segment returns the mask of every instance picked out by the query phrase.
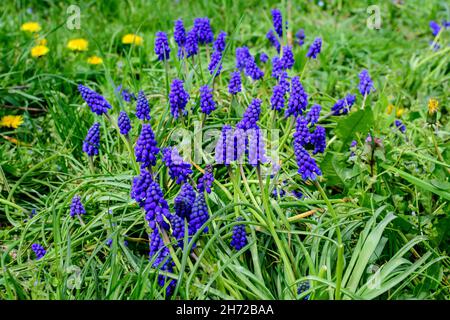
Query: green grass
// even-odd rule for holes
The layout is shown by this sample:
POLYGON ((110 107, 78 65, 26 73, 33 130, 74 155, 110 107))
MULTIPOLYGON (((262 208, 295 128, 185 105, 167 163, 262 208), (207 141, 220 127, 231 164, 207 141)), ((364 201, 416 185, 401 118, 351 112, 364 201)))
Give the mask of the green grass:
MULTIPOLYGON (((136 105, 124 102, 114 90, 120 84, 136 93, 143 89, 151 103, 151 123, 161 148, 176 143, 177 130, 186 129, 192 140, 208 149, 212 144, 201 132, 221 130, 224 124, 236 125, 252 98, 262 98, 261 129, 279 129, 281 170, 272 178, 262 175, 261 180, 253 166, 214 166, 215 185, 207 199, 210 215, 207 233, 197 232, 193 256, 186 240, 183 248, 170 247, 176 267, 168 276, 178 281, 171 299, 302 299, 309 294, 311 299, 450 299, 450 194, 449 67, 449 29, 439 35, 441 50, 431 51, 429 21, 450 20, 450 8, 442 1, 406 1, 402 6, 386 0, 380 5, 382 22, 380 31, 366 27, 367 1, 326 1, 324 9, 312 2, 237 1, 110 1, 81 3, 81 30, 66 29, 67 4, 37 1, 10 1, 1 4, 0 33, 0 117, 7 114, 23 115, 24 122, 18 129, 0 128, 0 299, 169 299, 158 283, 158 272, 148 260, 148 230, 142 209, 130 197, 131 180, 137 173, 132 152, 107 118, 94 116, 79 95, 76 86, 80 82, 102 93, 113 106, 110 115, 115 122, 120 110, 126 110, 132 118, 131 142, 135 142, 142 126, 133 114, 136 105), (328 132, 326 153, 314 156, 324 175, 315 183, 302 181, 293 152, 291 124, 278 114, 273 121, 269 103, 275 81, 270 75, 272 65, 258 63, 266 74, 262 81, 243 80, 243 91, 232 100, 227 88, 229 76, 234 69, 234 48, 246 45, 254 55, 264 51, 271 57, 277 54, 264 36, 271 27, 270 8, 279 7, 289 19, 289 31, 306 30, 305 46, 294 46, 295 64, 289 76, 300 75, 311 102, 322 105, 322 116, 328 114, 336 100, 350 92, 357 95, 357 102, 348 116, 324 118, 321 122, 328 132), (198 88, 213 80, 207 71, 208 56, 203 46, 199 57, 185 65, 176 58, 176 46, 173 37, 173 21, 181 17, 189 30, 195 17, 209 16, 215 33, 222 29, 228 33, 222 73, 214 82, 214 98, 218 106, 198 132, 196 122, 203 120, 199 109, 198 88), (168 111, 167 80, 182 78, 191 97, 188 116, 182 121, 173 121, 168 111), (30 57, 33 38, 20 30, 21 23, 38 20, 48 41, 49 54, 39 59, 30 57), (101 122, 101 147, 92 171, 80 146, 93 121, 101 122), (172 51, 167 72, 152 50, 156 31, 168 31, 172 51), (236 216, 244 217, 249 243, 238 252, 229 245, 236 216), (364 102, 357 90, 359 71, 368 69, 377 90, 364 102), (74 194, 80 194, 87 211, 83 224, 69 216, 69 205, 74 194), (66 49, 67 40, 81 36, 89 40, 89 52, 76 54, 66 49), (392 126, 396 115, 385 112, 389 103, 405 109, 401 119, 407 128, 405 136, 392 126), (305 55, 314 38, 321 36, 324 43, 318 59, 307 62, 305 55), (440 101, 436 125, 427 123, 427 105, 430 97, 440 101), (137 33, 145 39, 142 47, 123 46, 120 38, 127 33, 137 33), (39 242, 48 250, 44 258, 36 261, 30 244, 39 242), (374 152, 365 140, 369 132, 383 142, 374 152), (94 53, 105 60, 99 67, 86 64, 86 58, 94 53), (309 280, 310 290, 297 295, 297 286, 309 280), (351 140, 359 141, 353 158, 349 160, 351 140), (287 191, 284 197, 272 196, 274 187, 287 191), (305 196, 300 200, 291 195, 296 189, 305 196), (111 248, 105 244, 108 238, 114 239, 111 248), (32 209, 36 209, 36 217, 28 218, 32 209), (8 137, 20 140, 14 144, 8 137)), ((172 212, 174 199, 179 190, 159 158, 155 171, 172 212)), ((205 161, 194 166, 192 178, 197 181, 205 161)))

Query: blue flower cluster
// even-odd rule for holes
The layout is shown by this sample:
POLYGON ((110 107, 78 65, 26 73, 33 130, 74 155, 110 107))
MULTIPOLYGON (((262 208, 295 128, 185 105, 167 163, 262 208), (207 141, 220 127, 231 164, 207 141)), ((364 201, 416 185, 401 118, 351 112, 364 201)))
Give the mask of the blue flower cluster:
POLYGON ((190 98, 189 92, 185 91, 183 81, 179 79, 174 79, 172 82, 170 91, 169 96, 169 102, 172 116, 176 119, 181 116, 187 114, 185 108, 190 98))
POLYGON ((357 98, 353 95, 349 94, 343 99, 341 99, 336 102, 333 106, 331 110, 333 114, 334 115, 338 116, 339 115, 344 115, 348 113, 354 104, 357 98))
POLYGON ((319 119, 321 110, 321 106, 317 104, 316 104, 312 106, 306 116, 306 119, 308 123, 312 126, 316 124, 319 119))
POLYGON ((280 38, 283 37, 283 21, 281 11, 278 9, 273 9, 271 10, 273 26, 276 32, 280 38))
POLYGON ((211 188, 214 181, 214 177, 212 169, 212 165, 206 165, 205 171, 202 177, 200 177, 198 181, 197 188, 199 192, 203 192, 206 191, 207 193, 211 193, 211 188))
POLYGON ((36 256, 36 260, 39 260, 45 256, 46 252, 46 251, 43 246, 37 243, 33 243, 31 247, 34 252, 36 256))
POLYGON ((171 51, 168 43, 167 34, 164 32, 162 32, 161 31, 156 33, 155 44, 154 49, 160 61, 168 60, 170 56, 170 51, 171 51))
POLYGON ((220 32, 217 37, 213 44, 213 48, 215 51, 222 52, 225 50, 226 46, 226 41, 227 33, 224 31, 220 31, 220 32))
POLYGON ((210 21, 209 18, 205 17, 203 18, 195 18, 194 21, 194 28, 197 34, 197 36, 199 44, 208 44, 213 42, 214 38, 214 34, 210 25, 210 21))
POLYGON ((405 133, 406 131, 406 127, 401 120, 395 120, 394 123, 396 127, 401 131, 399 132, 405 133))
POLYGON ((213 111, 215 110, 215 102, 213 99, 213 89, 208 86, 209 85, 205 85, 201 87, 200 88, 200 103, 201 111, 207 115, 208 115, 213 111))
POLYGON ((162 191, 158 183, 152 180, 145 191, 145 198, 138 203, 145 210, 145 218, 148 224, 151 229, 155 229, 158 225, 164 229, 168 231, 169 226, 165 219, 169 219, 170 213, 168 204, 166 200, 164 199, 162 191))
POLYGON ((280 84, 273 86, 273 93, 270 100, 272 110, 276 110, 279 111, 283 109, 285 104, 285 90, 280 84))
POLYGON ((135 147, 135 151, 136 161, 141 163, 141 168, 152 166, 156 165, 156 157, 159 152, 159 148, 157 146, 157 142, 153 131, 150 124, 144 124, 141 131, 140 135, 136 143, 135 147))
POLYGON ((272 29, 267 32, 266 37, 274 48, 275 47, 278 53, 280 53, 281 47, 281 45, 278 39, 278 38, 273 30, 272 29))
POLYGON ((128 134, 131 129, 131 123, 129 118, 126 112, 125 111, 121 111, 118 118, 118 125, 120 133, 120 134, 124 135, 128 135, 128 134))
POLYGON ((192 210, 192 204, 194 203, 196 195, 194 190, 192 186, 188 183, 184 183, 181 188, 180 192, 174 200, 174 206, 175 212, 180 218, 187 219, 189 222, 192 210))
POLYGON ((193 28, 187 33, 186 38, 185 49, 187 58, 198 54, 198 49, 199 51, 198 44, 198 38, 196 30, 193 28))
POLYGON ((240 47, 236 48, 235 54, 236 62, 236 68, 240 70, 244 70, 247 64, 247 60, 252 57, 251 56, 251 55, 248 48, 244 46, 245 47, 240 47))
POLYGON ((284 46, 283 49, 283 54, 281 60, 282 69, 284 70, 291 69, 294 65, 295 62, 294 57, 291 46, 284 46))
POLYGON ((172 147, 174 148, 166 148, 162 150, 163 156, 163 161, 169 170, 169 174, 172 179, 174 179, 177 184, 180 184, 187 181, 189 175, 192 174, 191 164, 184 162, 177 149, 178 148, 172 147))
POLYGON ((70 208, 70 215, 72 218, 76 216, 77 215, 82 215, 86 214, 85 208, 84 207, 81 201, 81 197, 77 195, 75 195, 72 199, 71 205, 70 208))
POLYGON ((211 56, 211 59, 209 65, 208 64, 208 69, 211 75, 217 76, 221 73, 222 67, 222 61, 221 63, 222 58, 222 54, 221 52, 216 50, 216 52, 215 50, 211 56))
POLYGON ((98 154, 99 153, 100 137, 100 124, 97 122, 92 125, 92 126, 88 131, 88 132, 83 142, 82 150, 89 156, 91 157, 98 154))
POLYGON ((111 110, 111 106, 107 100, 101 95, 89 88, 80 84, 79 83, 78 88, 78 89, 83 99, 87 104, 90 108, 92 112, 98 114, 96 115, 101 115, 107 113, 109 108, 111 110))
POLYGON ((186 42, 186 31, 184 27, 183 20, 179 19, 175 21, 174 30, 174 39, 178 46, 178 51, 177 55, 179 59, 184 58, 184 49, 186 42))
POLYGON ((236 126, 239 129, 247 130, 252 128, 256 128, 256 123, 259 119, 261 111, 261 107, 262 101, 259 99, 254 98, 252 101, 245 111, 243 116, 236 126))
POLYGON ((138 98, 136 106, 136 117, 141 120, 147 120, 147 121, 151 119, 150 112, 150 107, 147 99, 143 91, 141 89, 138 94, 138 98))
MULTIPOLYGON (((239 250, 243 248, 248 243, 247 236, 244 224, 238 224, 233 227, 232 239, 230 243, 231 246, 235 248, 235 250, 239 250)), ((239 222, 244 220, 240 217, 238 217, 235 221, 239 222)))
POLYGON ((302 85, 298 76, 292 78, 291 83, 291 88, 290 92, 291 92, 288 102, 288 106, 285 112, 286 117, 292 116, 297 117, 303 114, 308 104, 308 96, 305 91, 302 85))
POLYGON ((229 85, 228 88, 230 94, 235 95, 239 92, 241 92, 241 84, 242 86, 241 79, 241 75, 239 71, 236 71, 231 74, 229 85))
MULTIPOLYGON (((204 196, 204 193, 198 193, 193 204, 192 209, 191 215, 189 223, 189 235, 193 235, 206 223, 209 218, 208 210, 204 196)), ((209 227, 205 227, 202 232, 207 232, 209 227)))
POLYGON ((375 90, 373 84, 373 82, 367 70, 364 69, 359 75, 360 81, 358 87, 360 92, 362 96, 366 96, 366 95, 370 94, 371 91, 375 90))
POLYGON ((316 38, 311 45, 306 55, 309 58, 316 59, 318 54, 321 52, 322 43, 322 39, 320 38, 316 38))

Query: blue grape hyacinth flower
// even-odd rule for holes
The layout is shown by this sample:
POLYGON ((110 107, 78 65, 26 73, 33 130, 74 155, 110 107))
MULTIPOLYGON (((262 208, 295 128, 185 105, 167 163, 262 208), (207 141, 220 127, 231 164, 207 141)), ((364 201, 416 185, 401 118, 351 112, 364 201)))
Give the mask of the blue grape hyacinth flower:
POLYGON ((163 152, 163 161, 169 170, 169 174, 172 179, 178 184, 180 184, 187 181, 189 175, 192 174, 191 164, 184 162, 183 158, 180 155, 176 147, 171 147, 173 148, 168 147, 168 148, 163 149, 162 154, 163 152))
POLYGON ((101 95, 89 88, 80 84, 79 83, 78 88, 78 89, 83 99, 87 104, 90 108, 92 112, 98 115, 106 114, 111 107, 111 106, 107 100, 101 95))
POLYGON ((37 243, 33 243, 31 247, 34 252, 36 256, 36 260, 40 260, 41 259, 45 256, 46 252, 46 251, 43 246, 37 243))
POLYGON ((220 31, 220 32, 217 37, 213 44, 213 48, 214 50, 222 53, 225 49, 226 47, 226 41, 227 33, 224 31, 220 31))
POLYGON ((367 70, 365 68, 364 71, 363 69, 359 75, 359 77, 360 81, 358 87, 360 92, 362 96, 366 96, 366 95, 370 94, 371 91, 375 90, 373 84, 373 82, 367 70))
POLYGON ((213 111, 215 110, 216 106, 215 102, 213 99, 213 89, 208 86, 209 85, 205 85, 201 87, 200 88, 200 104, 201 110, 204 114, 208 115, 213 111))
POLYGON ((156 33, 155 44, 154 49, 157 56, 160 61, 164 61, 169 59, 170 57, 170 49, 168 41, 167 34, 164 32, 160 31, 156 33))
POLYGON ((77 215, 82 215, 86 214, 85 208, 84 207, 81 201, 81 197, 79 195, 75 195, 72 199, 70 207, 70 215, 72 218, 76 216, 77 215))
POLYGON ((141 163, 141 168, 152 166, 156 165, 156 157, 159 152, 159 148, 157 146, 157 142, 153 131, 150 124, 144 124, 141 131, 140 135, 136 143, 135 148, 136 161, 141 163))
MULTIPOLYGON (((232 247, 236 250, 239 250, 246 246, 248 242, 245 228, 245 224, 238 224, 233 227, 232 239, 230 243, 231 247, 232 247)), ((236 219, 237 223, 244 220, 240 217, 236 219)))
POLYGON ((198 181, 197 188, 200 191, 198 192, 202 192, 206 191, 207 193, 211 193, 211 191, 212 185, 214 181, 214 177, 212 169, 212 165, 206 165, 205 170, 205 171, 202 177, 200 177, 198 181))
POLYGON ((235 95, 239 92, 241 92, 241 86, 242 84, 241 79, 241 75, 239 71, 236 71, 231 74, 230 81, 228 86, 228 90, 230 94, 235 95))
POLYGON ((97 122, 92 125, 92 126, 88 131, 88 132, 83 142, 82 150, 89 156, 91 157, 98 154, 99 153, 100 137, 100 124, 97 122))
POLYGON ((125 111, 121 111, 118 118, 118 125, 120 133, 120 134, 124 135, 128 135, 128 134, 131 129, 131 123, 129 118, 126 112, 125 111))
POLYGON ((315 39, 311 45, 306 55, 309 58, 316 59, 318 55, 321 51, 322 43, 322 39, 318 37, 318 38, 315 39))
POLYGON ((147 120, 147 121, 151 119, 150 112, 150 108, 149 103, 143 91, 141 89, 138 94, 138 97, 136 107, 136 117, 142 121, 147 120))
POLYGON ((179 79, 174 79, 172 82, 170 91, 169 96, 169 102, 172 116, 176 119, 183 115, 185 115, 187 112, 185 108, 190 98, 190 96, 186 90, 185 92, 183 81, 179 79))

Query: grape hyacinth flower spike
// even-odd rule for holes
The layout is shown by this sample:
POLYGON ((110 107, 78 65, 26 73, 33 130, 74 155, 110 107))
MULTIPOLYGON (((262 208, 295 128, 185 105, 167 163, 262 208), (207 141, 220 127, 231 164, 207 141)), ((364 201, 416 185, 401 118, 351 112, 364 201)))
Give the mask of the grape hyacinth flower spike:
POLYGON ((185 48, 186 52, 186 56, 189 57, 193 56, 198 54, 198 38, 196 30, 193 28, 187 33, 186 40, 185 48))
POLYGON ((219 51, 215 50, 211 56, 211 58, 208 68, 210 75, 218 76, 221 72, 222 68, 222 53, 219 51))
POLYGON ((36 260, 39 260, 45 256, 46 252, 46 251, 43 246, 37 243, 33 243, 31 247, 34 252, 36 256, 36 260))
POLYGON ((182 19, 179 19, 175 21, 174 32, 174 39, 178 46, 178 51, 177 55, 180 59, 184 58, 184 53, 186 41, 186 33, 182 19))
POLYGON ((121 134, 127 136, 129 132, 131 129, 131 123, 129 118, 126 112, 125 111, 121 111, 118 118, 118 125, 120 133, 121 134))
POLYGON ((195 18, 194 21, 194 28, 196 31, 198 39, 198 42, 200 45, 212 43, 214 39, 214 34, 210 25, 210 21, 209 18, 205 17, 203 18, 195 18))
POLYGON ((248 48, 246 47, 239 47, 235 49, 237 50, 236 51, 235 55, 236 59, 236 68, 243 71, 247 64, 247 60, 251 58, 251 55, 248 48))
POLYGON ((86 213, 85 209, 81 201, 81 197, 77 195, 75 195, 72 199, 71 205, 70 208, 70 215, 72 218, 78 215, 85 215, 86 213))
POLYGON ((83 99, 87 104, 90 108, 92 112, 98 115, 106 114, 111 107, 111 106, 107 100, 101 95, 89 88, 80 84, 79 83, 78 88, 78 89, 83 99))
POLYGON ((272 110, 274 110, 279 111, 283 109, 285 104, 285 91, 283 87, 279 84, 273 87, 273 92, 270 101, 272 110))
POLYGON ((433 35, 434 36, 436 37, 441 30, 441 26, 436 22, 434 21, 430 21, 429 25, 433 35))
POLYGON ((187 112, 185 108, 191 96, 186 92, 184 88, 183 81, 179 79, 174 79, 171 85, 171 89, 169 95, 169 102, 172 116, 176 119, 183 115, 185 115, 187 112))
POLYGON ((100 138, 100 124, 97 122, 89 129, 87 134, 83 142, 82 150, 90 157, 94 157, 93 156, 98 154, 99 152, 100 138))
POLYGON ((264 52, 262 52, 261 54, 260 52, 259 58, 260 62, 265 63, 266 63, 269 59, 268 55, 264 52))
POLYGON ((136 143, 135 148, 136 161, 141 163, 141 168, 152 166, 156 165, 156 156, 159 152, 159 148, 157 146, 157 142, 153 131, 150 124, 144 124, 141 131, 140 135, 136 143))
POLYGON ((288 101, 288 105, 285 113, 285 117, 293 116, 297 117, 305 111, 308 104, 308 96, 305 91, 302 85, 298 76, 292 78, 291 83, 291 93, 288 101))
POLYGON ((212 165, 207 165, 205 169, 205 171, 202 177, 200 177, 198 181, 197 188, 200 191, 198 192, 202 192, 206 191, 207 193, 211 193, 211 191, 212 185, 214 181, 214 177, 212 169, 212 165))
POLYGON ((241 75, 239 71, 236 71, 231 74, 230 81, 228 87, 228 89, 230 94, 235 95, 239 92, 241 92, 241 75))
MULTIPOLYGON (((191 218, 189 222, 189 235, 193 235, 208 221, 209 217, 208 208, 204 197, 204 193, 197 193, 192 209, 191 218)), ((207 232, 209 227, 205 227, 202 232, 207 232)))
POLYGON ((281 39, 283 36, 283 21, 281 11, 278 9, 273 9, 271 10, 273 26, 276 32, 281 39))
POLYGON ((277 49, 277 53, 280 53, 281 47, 281 45, 274 31, 272 29, 267 32, 266 37, 274 48, 275 47, 276 51, 277 49))
POLYGON ((333 115, 344 115, 348 113, 354 104, 356 100, 356 99, 355 95, 348 94, 344 99, 341 99, 337 101, 334 105, 331 110, 333 115))
POLYGON ((291 69, 294 65, 295 62, 294 57, 291 46, 286 46, 284 47, 283 48, 283 54, 281 60, 282 69, 284 70, 291 69))
POLYGON ((226 41, 227 33, 224 31, 220 31, 215 41, 214 40, 213 48, 214 50, 222 53, 225 50, 226 46, 226 41))
MULTIPOLYGON (((232 239, 230 243, 231 247, 238 251, 247 245, 248 242, 245 228, 245 224, 238 224, 233 227, 232 239)), ((237 223, 244 220, 240 217, 236 219, 237 223)))
POLYGON ((262 101, 256 98, 252 100, 250 104, 245 111, 243 116, 241 120, 236 126, 238 129, 247 130, 251 128, 256 128, 256 123, 259 119, 261 111, 261 107, 262 101))
POLYGON ((138 94, 138 98, 136 106, 136 117, 142 121, 147 120, 147 121, 151 119, 150 112, 150 107, 147 99, 143 91, 141 89, 138 94))
POLYGON ((321 106, 317 104, 313 105, 307 114, 306 117, 307 122, 312 126, 316 124, 318 122, 320 115, 321 110, 321 106))
POLYGON ((322 39, 318 37, 318 38, 315 39, 311 45, 306 55, 309 58, 316 59, 318 54, 321 52, 322 43, 322 39))
POLYGON ((179 193, 174 200, 174 206, 175 212, 179 217, 190 221, 193 204, 195 200, 196 194, 193 187, 188 183, 184 183, 181 188, 179 193))
POLYGON ((158 183, 154 181, 151 181, 147 190, 146 191, 146 198, 141 203, 143 208, 145 212, 145 219, 151 229, 156 229, 158 225, 165 230, 169 230, 169 225, 165 219, 169 219, 170 215, 169 207, 167 201, 163 198, 163 193, 158 183))
POLYGON ((178 151, 176 147, 171 148, 169 147, 162 150, 163 155, 163 161, 169 170, 169 174, 172 179, 178 184, 180 184, 187 181, 189 175, 192 174, 191 164, 184 162, 178 151))
POLYGON ((370 94, 370 92, 375 90, 373 84, 373 82, 367 70, 365 68, 359 75, 360 82, 359 83, 358 87, 360 92, 362 96, 366 96, 366 95, 370 94))
POLYGON ((155 44, 154 49, 157 56, 160 61, 164 61, 169 59, 170 57, 170 48, 168 43, 167 34, 164 32, 160 31, 156 33, 155 44))
POLYGON ((205 85, 201 87, 200 88, 200 104, 201 110, 204 114, 208 115, 213 111, 215 110, 215 102, 213 99, 213 89, 208 86, 209 85, 205 85))

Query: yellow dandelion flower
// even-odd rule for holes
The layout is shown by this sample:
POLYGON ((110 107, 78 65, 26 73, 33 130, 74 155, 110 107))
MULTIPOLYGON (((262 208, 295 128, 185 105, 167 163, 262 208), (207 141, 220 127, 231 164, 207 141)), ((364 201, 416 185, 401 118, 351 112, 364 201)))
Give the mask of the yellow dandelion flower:
POLYGON ((80 38, 75 38, 77 39, 73 39, 69 40, 68 45, 67 43, 67 48, 73 51, 87 51, 88 49, 88 42, 86 39, 80 38))
POLYGON ((122 37, 122 43, 125 44, 129 44, 142 45, 143 41, 143 38, 137 35, 133 34, 127 34, 122 37))
POLYGON ((431 114, 436 113, 439 105, 438 100, 431 98, 430 97, 428 104, 428 113, 431 114))
POLYGON ((391 114, 394 108, 395 108, 393 104, 389 104, 386 110, 387 114, 391 114))
POLYGON ((396 117, 400 118, 403 114, 404 114, 405 110, 404 108, 398 108, 396 112, 396 117))
POLYGON ((17 128, 23 123, 23 117, 20 115, 5 115, 7 116, 3 116, 0 121, 0 127, 8 127, 16 129, 17 128))
POLYGON ((31 49, 31 53, 32 57, 40 57, 47 54, 49 52, 49 48, 44 45, 38 45, 36 46, 35 46, 31 49))
POLYGON ((41 29, 41 27, 39 23, 35 22, 27 22, 23 24, 22 23, 21 29, 22 31, 31 32, 29 33, 39 32, 41 29))
POLYGON ((97 65, 103 63, 103 62, 102 58, 99 57, 95 55, 92 56, 87 59, 87 61, 88 63, 93 65, 97 65))

